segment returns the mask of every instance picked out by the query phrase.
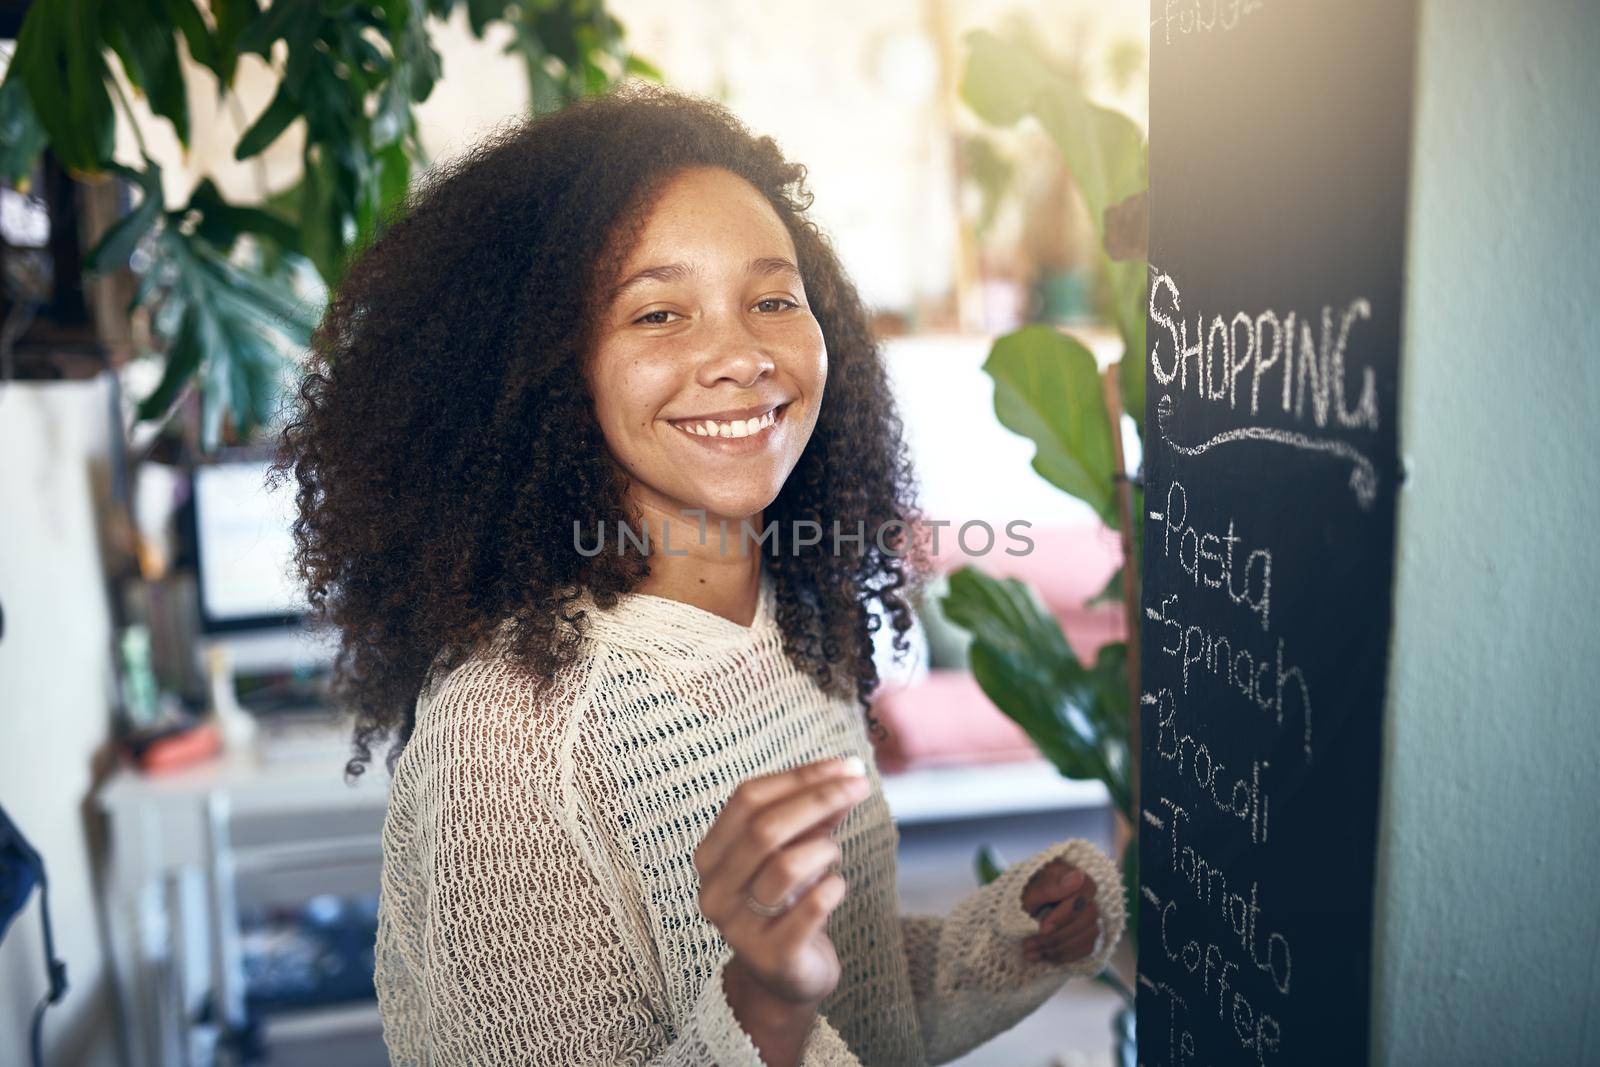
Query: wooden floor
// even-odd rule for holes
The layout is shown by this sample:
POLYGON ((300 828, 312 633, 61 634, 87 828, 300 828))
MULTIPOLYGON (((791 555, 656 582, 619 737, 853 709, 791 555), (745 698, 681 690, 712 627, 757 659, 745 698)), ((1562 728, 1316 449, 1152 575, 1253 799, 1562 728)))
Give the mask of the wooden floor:
MULTIPOLYGON (((973 867, 978 846, 992 844, 1004 862, 1016 862, 1065 837, 1084 837, 1109 851, 1112 829, 1109 808, 954 822, 900 826, 899 882, 902 907, 907 911, 946 912, 979 884, 973 867)), ((1097 983, 1079 980, 1071 982, 1030 1017, 954 1062, 962 1067, 1111 1067, 1111 1021, 1121 1001, 1116 994, 1097 983)), ((1132 973, 1126 944, 1119 949, 1122 974, 1132 973)))

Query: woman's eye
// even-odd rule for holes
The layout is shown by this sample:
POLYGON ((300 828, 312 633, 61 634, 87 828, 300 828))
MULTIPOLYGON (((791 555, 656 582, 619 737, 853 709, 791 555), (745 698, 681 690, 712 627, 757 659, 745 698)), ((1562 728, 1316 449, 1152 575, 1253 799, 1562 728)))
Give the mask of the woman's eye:
POLYGON ((660 316, 667 316, 675 313, 668 310, 663 309, 649 312, 634 321, 637 323, 656 325, 663 325, 668 321, 660 316))
POLYGON ((757 309, 761 309, 768 305, 776 304, 781 306, 770 309, 773 311, 779 311, 799 307, 798 303, 782 298, 768 298, 759 302, 755 305, 757 309))

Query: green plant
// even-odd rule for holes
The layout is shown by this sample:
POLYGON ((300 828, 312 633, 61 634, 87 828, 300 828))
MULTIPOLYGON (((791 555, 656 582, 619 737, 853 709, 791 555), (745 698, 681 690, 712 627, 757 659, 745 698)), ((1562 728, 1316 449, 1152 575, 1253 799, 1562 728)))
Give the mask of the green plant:
POLYGON ((28 11, 0 92, 0 181, 24 179, 47 148, 78 177, 119 175, 141 193, 136 206, 110 227, 85 259, 87 271, 105 273, 132 264, 140 279, 129 309, 144 308, 163 371, 158 387, 137 406, 139 420, 165 420, 188 384, 201 382, 203 448, 213 449, 228 429, 241 440, 268 420, 282 386, 285 350, 305 346, 328 290, 336 288, 349 255, 402 211, 414 164, 426 164, 412 109, 429 96, 442 71, 428 23, 464 6, 471 31, 481 40, 493 22, 509 23, 513 35, 505 51, 523 59, 534 111, 550 110, 634 74, 660 80, 659 71, 624 48, 622 24, 597 0, 277 0, 263 10, 256 0, 209 0, 205 14, 195 0, 37 0, 28 11), (184 205, 166 209, 161 174, 110 65, 114 61, 187 150, 190 142, 189 97, 183 76, 182 53, 214 74, 219 98, 230 98, 240 58, 251 53, 270 63, 281 40, 284 60, 272 102, 241 132, 233 156, 241 161, 254 157, 303 119, 302 174, 292 186, 251 207, 227 202, 211 179, 201 180, 184 205), (113 161, 114 105, 121 106, 138 142, 142 166, 113 161))
MULTIPOLYGON (((1034 468, 1043 478, 1090 505, 1105 524, 1121 533, 1125 562, 1101 596, 1118 598, 1125 608, 1128 639, 1103 646, 1092 665, 1079 662, 1057 622, 1025 585, 1013 579, 994 579, 969 566, 953 572, 941 606, 951 620, 971 632, 970 667, 985 694, 1023 729, 1065 777, 1101 780, 1133 835, 1138 827, 1138 623, 1142 493, 1122 461, 1120 422, 1124 410, 1142 435, 1144 408, 1143 360, 1147 282, 1143 230, 1149 151, 1142 131, 1132 119, 1088 101, 1075 79, 1022 42, 978 30, 967 35, 969 52, 960 90, 965 101, 985 121, 1004 128, 1032 116, 1051 138, 1083 195, 1099 241, 1106 315, 1118 327, 1124 356, 1102 376, 1087 345, 1049 325, 1029 325, 997 339, 983 368, 995 381, 995 414, 1005 426, 1035 442, 1034 468)), ((1137 896, 1137 840, 1124 854, 1124 892, 1137 896)), ((1133 992, 1109 969, 1101 978, 1132 1004, 1133 992)), ((980 879, 998 871, 994 854, 983 852, 977 862, 980 879)), ((1137 899, 1129 901, 1128 936, 1137 942, 1137 899)))

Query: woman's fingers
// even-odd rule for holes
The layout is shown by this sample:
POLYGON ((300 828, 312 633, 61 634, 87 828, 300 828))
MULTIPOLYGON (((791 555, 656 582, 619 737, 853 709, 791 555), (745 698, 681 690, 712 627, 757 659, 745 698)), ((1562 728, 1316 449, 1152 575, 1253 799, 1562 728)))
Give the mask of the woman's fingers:
POLYGON ((756 815, 775 801, 793 793, 826 782, 847 777, 851 761, 860 762, 858 757, 842 757, 812 762, 786 771, 745 780, 734 789, 726 805, 694 852, 693 864, 702 877, 719 865, 727 849, 741 838, 756 815))
POLYGON ((1054 927, 1047 926, 1023 941, 1024 954, 1027 959, 1046 959, 1060 961, 1080 958, 1091 951, 1099 935, 1099 912, 1092 904, 1079 911, 1063 909, 1069 917, 1067 921, 1054 927))
POLYGON ((828 835, 813 833, 771 855, 751 880, 747 889, 758 901, 775 907, 796 899, 827 873, 830 866, 841 858, 840 846, 828 835))
POLYGON ((854 776, 830 779, 800 790, 766 806, 750 820, 738 842, 724 850, 712 873, 713 877, 731 890, 741 890, 769 858, 823 821, 852 808, 870 792, 870 782, 854 776))
POLYGON ((1082 920, 1086 912, 1095 911, 1094 896, 1086 894, 1080 894, 1058 903, 1041 922, 1040 933, 1047 934, 1082 920))
POLYGON ((1035 914, 1045 905, 1061 901, 1066 895, 1092 883, 1082 871, 1068 865, 1060 859, 1054 859, 1037 871, 1024 888, 1022 896, 1022 908, 1030 914, 1035 914))
POLYGON ((1042 939, 1067 932, 1096 928, 1098 921, 1098 912, 1096 908, 1089 906, 1080 911, 1072 911, 1069 905, 1063 905, 1054 911, 1042 925, 1038 933, 1032 936, 1042 939))
POLYGON ((771 921, 769 931, 780 943, 792 945, 802 944, 814 936, 824 925, 829 915, 845 897, 848 887, 843 877, 836 873, 829 873, 800 895, 787 912, 771 921))

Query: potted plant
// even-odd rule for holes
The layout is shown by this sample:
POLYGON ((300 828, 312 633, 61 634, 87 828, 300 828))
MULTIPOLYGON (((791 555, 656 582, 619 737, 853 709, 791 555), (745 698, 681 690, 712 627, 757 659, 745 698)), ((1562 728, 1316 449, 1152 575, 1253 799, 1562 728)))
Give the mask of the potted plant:
MULTIPOLYGON (((1142 436, 1144 416, 1143 359, 1147 289, 1144 226, 1149 151, 1143 132, 1133 119, 1088 101, 1080 82, 1026 43, 977 30, 966 37, 969 49, 960 92, 969 106, 987 122, 1005 128, 1031 115, 1046 131, 1079 189, 1097 239, 1103 313, 1116 325, 1124 356, 1102 375, 1087 344, 1052 325, 1030 324, 997 339, 983 369, 995 380, 995 414, 1005 426, 1035 442, 1034 469, 1051 483, 1090 505, 1103 523, 1120 534, 1124 563, 1099 598, 1115 598, 1124 606, 1127 640, 1104 645, 1093 663, 1079 662, 1057 622, 1027 587, 1014 579, 995 579, 970 566, 955 570, 939 606, 954 623, 972 632, 969 665, 985 694, 1021 727, 1064 776, 1103 781, 1122 827, 1124 891, 1136 898, 1138 885, 1139 622, 1142 490, 1123 462, 1121 422, 1125 412, 1142 436)), ((1134 991, 1110 967, 1099 977, 1125 1000, 1113 1027, 1121 1064, 1134 1065, 1134 991)), ((1137 945, 1139 908, 1131 899, 1126 936, 1137 945)), ((980 878, 999 873, 992 853, 979 854, 980 878)))
POLYGON ((208 453, 226 441, 244 443, 273 413, 285 385, 286 356, 304 347, 349 255, 402 210, 414 166, 426 163, 412 109, 429 96, 442 70, 428 24, 464 6, 471 30, 480 40, 496 22, 512 30, 506 50, 524 60, 533 110, 549 110, 635 74, 659 80, 659 72, 624 47, 622 26, 599 0, 558 0, 537 4, 495 0, 351 0, 317 3, 278 0, 263 9, 256 0, 133 2, 125 0, 36 0, 26 12, 0 91, 0 182, 27 186, 46 151, 80 182, 95 184, 121 177, 138 195, 130 210, 112 223, 83 258, 85 270, 106 276, 129 266, 138 279, 127 311, 147 325, 148 353, 162 367, 158 386, 138 403, 135 421, 164 422, 198 383, 201 396, 201 448, 208 453), (230 202, 210 178, 200 181, 177 208, 166 207, 161 173, 112 64, 187 149, 190 143, 190 91, 183 75, 183 55, 214 74, 218 93, 237 109, 234 81, 241 58, 251 53, 272 64, 280 41, 284 58, 273 99, 239 135, 234 158, 253 159, 298 121, 305 127, 299 181, 250 205, 230 202), (133 132, 142 161, 132 166, 113 159, 115 113, 120 108, 133 132))

